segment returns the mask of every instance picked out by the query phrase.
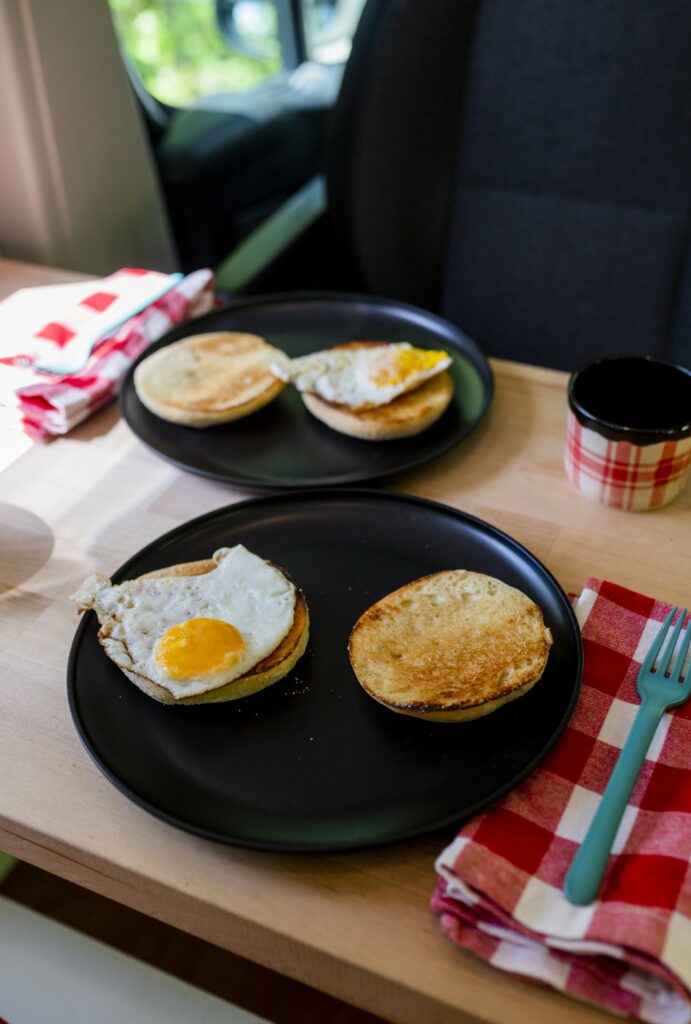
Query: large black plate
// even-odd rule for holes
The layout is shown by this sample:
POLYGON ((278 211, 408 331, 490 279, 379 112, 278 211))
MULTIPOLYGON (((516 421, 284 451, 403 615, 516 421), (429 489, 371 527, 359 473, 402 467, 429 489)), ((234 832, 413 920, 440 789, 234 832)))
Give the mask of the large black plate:
POLYGON ((241 845, 288 850, 326 850, 382 843, 422 833, 457 820, 486 805, 527 775, 556 739, 570 716, 580 683, 582 655, 579 630, 567 598, 549 571, 518 543, 486 523, 445 506, 406 496, 362 490, 321 490, 271 496, 223 508, 177 528, 136 554, 114 577, 119 580, 182 561, 206 557, 218 547, 240 543, 285 568, 304 590, 311 613, 311 636, 307 652, 289 677, 253 697, 226 704, 176 708, 157 704, 134 687, 107 658, 98 643, 96 617, 90 612, 77 630, 67 671, 70 708, 81 738, 101 770, 124 794, 161 819, 204 836, 241 845), (347 658, 349 630, 367 607, 392 590, 429 572, 458 567, 487 572, 521 588, 540 604, 555 641, 544 676, 530 693, 485 718, 462 724, 439 724, 394 714, 368 697, 357 682, 347 658))
POLYGON ((293 358, 350 339, 409 341, 424 347, 445 348, 453 358, 454 400, 439 421, 417 437, 377 443, 350 438, 325 426, 308 413, 295 389, 288 386, 271 405, 245 419, 203 430, 172 424, 150 413, 137 398, 133 383, 134 366, 125 378, 121 392, 121 412, 134 433, 158 454, 187 470, 254 489, 276 489, 353 484, 407 469, 447 450, 474 430, 490 404, 493 385, 490 368, 476 345, 452 324, 420 309, 391 300, 357 296, 310 293, 243 300, 175 328, 147 350, 141 358, 163 346, 191 334, 222 330, 238 330, 259 334, 293 358))

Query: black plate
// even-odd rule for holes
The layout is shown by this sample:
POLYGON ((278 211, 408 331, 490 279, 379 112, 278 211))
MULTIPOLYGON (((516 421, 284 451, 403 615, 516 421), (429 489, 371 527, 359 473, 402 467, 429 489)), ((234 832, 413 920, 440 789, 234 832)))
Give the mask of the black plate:
POLYGON ((311 614, 310 643, 292 674, 265 691, 240 701, 196 707, 168 707, 157 703, 137 690, 106 656, 98 644, 95 614, 87 614, 73 641, 68 670, 69 705, 80 736, 97 765, 124 794, 161 819, 204 836, 241 845, 288 850, 330 850, 382 843, 422 833, 462 818, 488 804, 530 772, 556 739, 570 716, 580 684, 582 657, 579 630, 567 597, 543 565, 515 541, 484 522, 450 508, 408 496, 360 490, 322 490, 255 499, 215 511, 175 529, 136 554, 114 577, 120 581, 159 567, 207 557, 218 547, 238 543, 285 568, 304 591, 311 614), (481 720, 460 724, 440 724, 395 714, 365 695, 348 663, 347 640, 353 624, 367 607, 392 590, 427 573, 457 567, 486 572, 526 591, 541 607, 555 640, 544 676, 527 695, 481 720))
POLYGON ((134 433, 158 454, 186 470, 254 489, 278 489, 352 484, 394 473, 423 462, 455 445, 476 427, 491 402, 493 386, 491 370, 476 345, 452 324, 420 309, 399 302, 368 297, 317 293, 266 297, 241 301, 173 329, 139 357, 191 334, 222 330, 245 331, 261 335, 292 358, 350 339, 408 341, 419 346, 445 348, 453 358, 454 397, 449 408, 436 424, 416 437, 377 443, 350 438, 329 428, 309 415, 294 387, 287 387, 273 403, 243 420, 202 430, 170 423, 150 413, 137 398, 133 383, 133 366, 120 389, 122 414, 134 433))

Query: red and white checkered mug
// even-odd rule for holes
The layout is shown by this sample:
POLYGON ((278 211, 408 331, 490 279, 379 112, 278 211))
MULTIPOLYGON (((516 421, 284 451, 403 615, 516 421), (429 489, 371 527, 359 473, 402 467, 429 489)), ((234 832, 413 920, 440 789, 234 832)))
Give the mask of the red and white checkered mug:
POLYGON ((651 510, 669 504, 683 489, 691 462, 691 370, 646 357, 614 356, 596 360, 574 372, 568 383, 569 410, 565 456, 565 468, 570 481, 587 498, 615 508, 637 511, 651 510))

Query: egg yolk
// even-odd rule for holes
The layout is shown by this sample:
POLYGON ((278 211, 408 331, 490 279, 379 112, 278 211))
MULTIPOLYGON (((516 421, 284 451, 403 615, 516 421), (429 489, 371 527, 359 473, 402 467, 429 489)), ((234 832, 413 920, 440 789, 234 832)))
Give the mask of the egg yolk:
POLYGON ((185 679, 218 673, 233 666, 237 661, 245 646, 241 633, 231 624, 221 620, 210 618, 192 618, 169 628, 161 637, 156 645, 155 658, 158 665, 173 679, 185 679))
POLYGON ((433 368, 448 355, 443 351, 412 348, 398 351, 393 358, 375 368, 370 375, 371 381, 378 386, 388 386, 400 384, 416 373, 433 368))

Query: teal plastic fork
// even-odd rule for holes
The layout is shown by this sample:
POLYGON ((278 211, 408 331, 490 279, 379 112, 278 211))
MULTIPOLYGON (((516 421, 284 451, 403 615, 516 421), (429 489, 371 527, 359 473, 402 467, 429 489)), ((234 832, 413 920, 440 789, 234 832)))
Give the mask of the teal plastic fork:
POLYGON ((691 622, 688 626, 672 667, 672 661, 687 612, 682 610, 661 655, 657 669, 655 664, 677 610, 676 606, 668 614, 640 669, 637 679, 637 689, 642 701, 630 731, 584 840, 572 862, 564 882, 564 895, 573 904, 586 906, 596 898, 619 825, 643 762, 663 714, 668 709, 683 704, 691 695, 691 665, 687 669, 685 679, 682 675, 691 640, 691 622))

